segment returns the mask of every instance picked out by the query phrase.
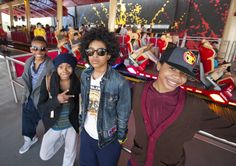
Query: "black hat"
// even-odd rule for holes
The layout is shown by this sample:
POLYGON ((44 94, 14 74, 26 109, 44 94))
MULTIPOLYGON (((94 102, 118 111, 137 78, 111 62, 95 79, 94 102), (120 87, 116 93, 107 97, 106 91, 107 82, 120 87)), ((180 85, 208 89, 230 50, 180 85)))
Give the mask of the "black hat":
POLYGON ((77 63, 77 60, 72 54, 66 53, 62 54, 59 54, 53 61, 55 68, 56 68, 62 63, 66 63, 70 64, 73 69, 75 68, 77 63))
POLYGON ((197 56, 190 51, 190 50, 178 47, 174 47, 176 48, 170 48, 165 50, 162 55, 160 59, 161 64, 163 62, 164 62, 190 76, 194 78, 196 78, 196 74, 194 71, 195 67, 197 64, 197 56))

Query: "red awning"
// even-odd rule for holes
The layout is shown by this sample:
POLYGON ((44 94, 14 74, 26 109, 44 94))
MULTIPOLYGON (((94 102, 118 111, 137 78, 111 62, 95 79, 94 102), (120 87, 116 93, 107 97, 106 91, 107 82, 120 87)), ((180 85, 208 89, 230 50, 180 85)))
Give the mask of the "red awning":
POLYGON ((109 0, 64 0, 63 3, 64 6, 69 7, 77 6, 84 5, 93 4, 98 3, 109 2, 109 0))
MULTIPOLYGON (((46 17, 55 17, 57 14, 57 1, 55 0, 30 0, 30 11, 31 15, 30 16, 31 18, 46 17)), ((67 7, 78 6, 83 5, 92 4, 96 3, 109 2, 109 0, 64 0, 63 3, 63 16, 67 16, 68 14, 66 6, 67 7)), ((19 5, 13 5, 13 15, 16 16, 25 16, 25 7, 23 1, 19 1, 19 5)), ((5 0, 1 2, 0 5, 3 5, 13 0, 5 0)), ((2 9, 3 14, 4 13, 9 14, 9 12, 8 8, 4 8, 6 9, 2 9)), ((14 0, 13 3, 15 2, 14 0)))

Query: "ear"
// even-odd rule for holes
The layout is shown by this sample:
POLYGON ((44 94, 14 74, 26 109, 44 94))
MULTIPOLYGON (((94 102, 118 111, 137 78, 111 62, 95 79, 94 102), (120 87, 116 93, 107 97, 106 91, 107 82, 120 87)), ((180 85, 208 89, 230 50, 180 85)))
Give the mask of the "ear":
POLYGON ((160 71, 162 65, 159 61, 157 64, 157 71, 160 71))
POLYGON ((107 55, 107 60, 109 61, 111 57, 111 55, 107 55))

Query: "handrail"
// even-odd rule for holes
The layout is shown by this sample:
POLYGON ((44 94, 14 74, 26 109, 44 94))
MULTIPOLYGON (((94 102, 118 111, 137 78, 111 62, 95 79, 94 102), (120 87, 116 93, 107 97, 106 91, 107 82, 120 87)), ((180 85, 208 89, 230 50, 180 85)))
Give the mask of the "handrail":
MULTIPOLYGON (((204 131, 200 130, 194 135, 194 138, 207 143, 220 148, 230 152, 236 154, 236 143, 232 142, 229 141, 215 136, 204 131)), ((131 150, 126 147, 123 146, 122 149, 123 150, 128 153, 131 154, 131 150)))
POLYGON ((14 98, 16 103, 18 103, 18 101, 16 91, 14 84, 18 85, 22 85, 21 84, 14 80, 11 72, 10 61, 9 57, 6 57, 6 61, 8 73, 9 74, 10 82, 12 87, 14 98))
POLYGON ((10 57, 6 57, 6 59, 18 64, 19 64, 23 66, 26 64, 23 62, 10 57))
POLYGON ((236 143, 229 141, 213 135, 204 131, 201 130, 193 136, 197 139, 203 141, 220 148, 226 150, 235 154, 236 154, 236 143))

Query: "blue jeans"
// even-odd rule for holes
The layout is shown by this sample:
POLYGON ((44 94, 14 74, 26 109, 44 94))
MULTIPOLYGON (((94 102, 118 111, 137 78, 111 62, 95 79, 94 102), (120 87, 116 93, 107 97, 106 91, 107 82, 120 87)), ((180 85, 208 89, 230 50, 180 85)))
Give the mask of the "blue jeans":
POLYGON ((83 129, 80 136, 80 166, 117 166, 118 161, 120 156, 122 146, 119 143, 117 139, 106 146, 102 148, 102 149, 98 147, 98 140, 96 140, 89 136, 87 132, 83 129))
POLYGON ((132 166, 131 163, 130 159, 127 164, 127 166, 132 166))
POLYGON ((33 99, 29 99, 28 102, 23 104, 22 107, 22 135, 25 136, 30 137, 32 139, 36 134, 36 130, 38 123, 41 118, 40 114, 37 109, 36 109, 32 100, 33 99))

